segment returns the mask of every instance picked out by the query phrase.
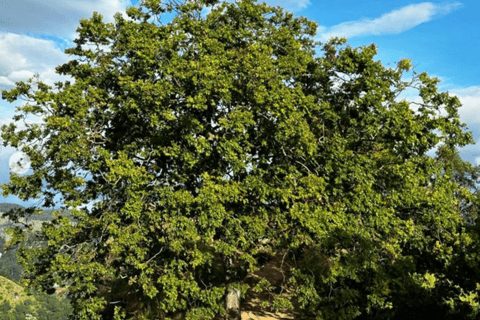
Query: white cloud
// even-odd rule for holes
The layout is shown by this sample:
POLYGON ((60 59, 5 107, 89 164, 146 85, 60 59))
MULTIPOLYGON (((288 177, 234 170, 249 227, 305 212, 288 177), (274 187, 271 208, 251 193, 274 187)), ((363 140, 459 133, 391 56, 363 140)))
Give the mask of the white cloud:
POLYGON ((0 59, 0 71, 2 75, 4 75, 14 71, 19 71, 24 69, 33 67, 42 68, 53 63, 51 62, 65 60, 65 56, 64 54, 53 41, 33 38, 29 36, 21 35, 10 33, 0 33, 0 55, 3 59, 0 59))
MULTIPOLYGON (((297 12, 302 10, 306 8, 311 5, 311 4, 310 0, 264 0, 258 2, 260 3, 264 2, 268 5, 273 7, 280 6, 284 9, 289 11, 292 12, 297 12)), ((220 3, 212 7, 206 7, 203 9, 201 13, 203 17, 204 17, 210 13, 213 7, 214 8, 218 7, 222 4, 220 3)), ((231 3, 235 2, 234 1, 234 0, 224 0, 224 2, 231 3)))
POLYGON ((294 12, 300 11, 306 8, 311 4, 310 0, 266 0, 265 2, 270 6, 280 6, 289 11, 294 12))
MULTIPOLYGON (((462 105, 458 111, 460 116, 460 120, 468 125, 472 125, 478 123, 480 124, 480 86, 472 86, 470 87, 464 87, 466 88, 459 87, 448 90, 451 95, 457 96, 460 101, 462 105)), ((422 103, 422 100, 418 93, 418 89, 408 88, 396 99, 399 101, 403 99, 407 100, 409 102, 422 103)), ((417 110, 418 106, 412 103, 411 107, 413 110, 417 110)), ((443 116, 447 114, 445 110, 441 109, 440 111, 443 116)), ((437 76, 441 81, 445 80, 437 76)), ((444 91, 441 87, 439 91, 444 91)))
POLYGON ((0 33, 0 89, 7 89, 12 86, 17 81, 25 81, 35 73, 39 73, 41 80, 50 85, 57 81, 67 79, 55 73, 55 67, 68 61, 68 57, 53 41, 34 38, 28 36, 9 33, 0 33))
POLYGON ((432 20, 436 18, 447 14, 463 6, 460 2, 447 2, 441 3, 423 2, 406 6, 392 11, 374 19, 364 19, 356 21, 348 21, 329 28, 321 26, 317 29, 318 34, 318 39, 322 41, 326 41, 331 37, 344 37, 351 38, 359 36, 372 35, 397 34, 413 28, 421 24, 432 20))
MULTIPOLYGON (((473 137, 476 142, 476 145, 469 145, 460 149, 460 153, 463 159, 478 164, 480 160, 480 151, 479 147, 480 143, 480 86, 472 86, 468 87, 459 87, 448 90, 449 94, 452 95, 457 96, 463 106, 458 110, 460 117, 460 121, 467 124, 468 130, 472 132, 473 137)), ((396 99, 399 101, 405 99, 406 101, 416 103, 422 103, 422 99, 419 95, 418 90, 413 88, 408 88, 396 99)), ((439 86, 441 91, 448 91, 441 87, 452 87, 452 84, 442 84, 445 78, 431 75, 433 77, 439 78, 442 81, 439 86)), ((439 145, 429 151, 426 155, 434 156, 439 145)), ((415 104, 411 104, 410 107, 412 110, 417 111, 419 107, 415 104)), ((445 116, 448 113, 442 108, 439 115, 445 116)), ((410 79, 406 78, 402 79, 402 80, 406 81, 410 79)))
POLYGON ((124 12, 126 7, 131 6, 130 0, 23 0, 13 0, 11 1, 2 1, 0 13, 0 31, 25 34, 23 33, 46 34, 67 38, 72 38, 79 24, 79 20, 83 18, 90 18, 94 11, 101 13, 107 22, 113 22, 113 17, 116 12, 124 12))
POLYGON ((11 81, 11 80, 4 76, 0 76, 0 88, 7 88, 13 86, 14 86, 14 82, 11 81))
POLYGON ((457 96, 462 104, 462 107, 459 109, 460 119, 468 124, 480 123, 480 86, 472 86, 470 87, 453 89, 449 91, 453 94, 457 96))
POLYGON ((476 143, 475 145, 469 145, 460 149, 460 154, 463 159, 469 161, 474 164, 480 165, 480 148, 479 150, 480 139, 480 86, 469 86, 471 87, 460 88, 456 88, 449 90, 449 93, 458 97, 463 106, 459 109, 460 121, 466 123, 469 131, 471 132, 476 143))

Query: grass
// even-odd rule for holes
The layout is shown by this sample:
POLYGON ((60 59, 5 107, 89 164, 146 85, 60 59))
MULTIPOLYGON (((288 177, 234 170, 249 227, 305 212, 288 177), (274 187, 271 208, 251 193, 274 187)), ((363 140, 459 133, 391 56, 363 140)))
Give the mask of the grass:
POLYGON ((2 303, 6 300, 13 306, 14 306, 23 302, 26 300, 35 300, 34 296, 29 295, 22 286, 9 279, 0 276, 0 303, 2 303))

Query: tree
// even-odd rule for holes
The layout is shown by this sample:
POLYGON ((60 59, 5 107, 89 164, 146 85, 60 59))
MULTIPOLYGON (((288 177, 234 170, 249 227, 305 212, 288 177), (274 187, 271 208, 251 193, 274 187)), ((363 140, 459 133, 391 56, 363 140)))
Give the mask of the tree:
POLYGON ((438 148, 436 153, 436 157, 443 169, 443 175, 447 175, 449 177, 459 185, 456 195, 458 199, 458 210, 471 226, 475 226, 480 206, 479 179, 480 181, 480 166, 474 166, 470 163, 462 160, 459 154, 458 150, 443 145, 438 148))
POLYGON ((33 293, 39 305, 39 307, 36 311, 38 319, 59 320, 67 320, 69 315, 72 311, 68 300, 63 297, 56 295, 49 295, 44 293, 34 292, 33 293))
POLYGON ((19 281, 22 273, 22 269, 17 260, 16 255, 16 247, 11 247, 6 251, 5 245, 5 241, 3 237, 0 237, 0 251, 1 255, 0 260, 0 276, 3 276, 11 280, 19 281))
MULTIPOLYGON (((9 103, 23 97, 29 100, 15 120, 33 114, 44 118, 44 125, 28 124, 25 130, 16 131, 15 124, 1 126, 4 145, 19 147, 31 158, 33 174, 25 176, 11 175, 11 182, 2 186, 4 196, 12 193, 22 199, 43 198, 45 208, 52 207, 54 194, 61 193, 72 219, 61 214, 51 222, 45 222, 39 237, 44 246, 23 246, 21 257, 31 286, 48 291, 56 283, 67 289, 74 309, 72 319, 173 319, 210 319, 225 312, 223 299, 228 288, 237 288, 243 297, 250 286, 244 276, 264 266, 264 252, 281 256, 285 279, 278 289, 263 279, 255 287, 271 292, 271 308, 291 308, 296 304, 303 315, 324 319, 401 319, 436 315, 439 319, 475 317, 479 310, 478 237, 461 216, 456 195, 459 184, 448 177, 440 160, 425 155, 440 142, 452 149, 474 142, 458 117, 459 99, 437 89, 438 80, 417 72, 410 82, 401 77, 412 68, 410 60, 401 60, 393 70, 374 60, 376 45, 353 48, 338 38, 323 44, 313 41, 317 24, 279 9, 245 0, 233 4, 199 0, 165 3, 155 0, 144 0, 140 6, 127 9, 128 20, 117 14, 114 23, 104 23, 100 14, 80 21, 76 46, 64 51, 76 58, 56 69, 58 73, 71 76, 76 82, 58 82, 53 89, 35 77, 1 94, 9 103), (421 100, 415 111, 411 102, 397 98, 407 88, 417 89, 421 100), (163 12, 177 12, 172 22, 163 25, 160 18, 163 12), (201 9, 217 3, 204 19, 201 9), (324 56, 314 55, 319 46, 324 56), (79 208, 94 201, 93 207, 79 208)), ((20 215, 42 213, 34 207, 8 215, 13 220, 20 215)), ((22 229, 16 229, 13 242, 22 240, 22 229)))
POLYGON ((1 301, 0 302, 0 320, 11 320, 12 318, 11 311, 12 307, 8 301, 9 300, 3 300, 1 301))

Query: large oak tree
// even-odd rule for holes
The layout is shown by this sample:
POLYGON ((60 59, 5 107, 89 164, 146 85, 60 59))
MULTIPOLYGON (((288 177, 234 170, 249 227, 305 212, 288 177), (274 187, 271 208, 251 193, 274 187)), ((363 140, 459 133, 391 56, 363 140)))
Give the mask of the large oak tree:
MULTIPOLYGON (((264 266, 266 254, 282 254, 286 278, 281 287, 274 291, 265 279, 256 286, 272 293, 271 306, 277 308, 297 307, 305 317, 320 319, 357 319, 474 318, 479 311, 479 252, 474 210, 470 208, 468 221, 462 217, 459 200, 473 202, 474 193, 450 175, 448 157, 432 158, 426 153, 441 143, 444 154, 453 154, 456 149, 473 142, 458 116, 459 99, 437 89, 438 80, 420 72, 405 80, 412 68, 410 60, 401 60, 395 68, 387 68, 375 59, 376 45, 352 48, 339 38, 322 44, 314 41, 317 24, 282 10, 248 0, 225 4, 215 0, 189 0, 182 3, 145 0, 137 7, 129 7, 126 19, 117 13, 114 23, 104 23, 100 14, 81 20, 75 47, 65 50, 72 60, 56 69, 59 74, 71 76, 75 82, 60 82, 51 87, 35 77, 2 94, 10 103, 24 97, 28 103, 18 107, 17 121, 30 114, 42 117, 44 124, 26 124, 25 130, 16 130, 16 124, 2 126, 3 144, 22 149, 31 158, 33 174, 22 176, 11 173, 11 182, 2 186, 4 196, 12 194, 24 200, 42 198, 44 207, 53 207, 55 195, 60 194, 71 213, 44 224, 37 246, 25 246, 22 255, 30 285, 47 291, 56 283, 67 288, 75 310, 73 319, 161 319, 183 316, 189 319, 210 319, 224 312, 223 298, 227 289, 238 288, 244 297, 249 287, 244 276, 264 266), (419 94, 415 102, 400 98, 407 88, 419 94), (164 12, 175 13, 170 23, 160 21, 164 12), (204 18, 200 12, 207 7, 212 9, 204 18)), ((12 219, 39 211, 32 208, 24 213, 13 211, 7 215, 12 219)), ((12 241, 23 240, 20 227, 12 241)))

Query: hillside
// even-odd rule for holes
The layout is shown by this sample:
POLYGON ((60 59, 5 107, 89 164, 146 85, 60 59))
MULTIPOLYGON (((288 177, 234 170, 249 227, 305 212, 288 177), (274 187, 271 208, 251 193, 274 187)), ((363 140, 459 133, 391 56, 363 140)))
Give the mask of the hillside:
POLYGON ((9 203, 0 203, 0 212, 7 212, 8 210, 15 209, 23 209, 26 208, 22 206, 17 204, 9 203))
MULTIPOLYGON (((61 209, 43 209, 43 213, 40 215, 35 215, 31 217, 32 220, 45 221, 51 221, 53 212, 61 209)), ((3 213, 7 212, 12 209, 22 209, 22 210, 26 209, 26 208, 20 205, 11 203, 0 203, 0 216, 2 212, 3 213)), ((67 210, 67 214, 68 216, 68 212, 67 210)), ((2 224, 1 222, 0 225, 2 224)))
MULTIPOLYGON (((25 207, 16 204, 8 203, 0 203, 0 275, 15 281, 19 281, 21 277, 22 269, 20 265, 18 264, 16 256, 16 247, 14 246, 7 250, 6 245, 10 237, 7 233, 7 228, 15 226, 8 219, 2 217, 2 213, 6 212, 12 209, 25 209, 25 207)), ((45 221, 52 221, 53 209, 43 211, 42 215, 35 215, 29 218, 29 223, 33 224, 33 231, 39 231, 45 221)), ((20 219, 21 222, 25 222, 25 219, 20 219)))
MULTIPOLYGON (((7 212, 12 209, 27 209, 21 205, 10 203, 0 203, 0 236, 7 240, 10 237, 6 234, 6 230, 11 224, 7 218, 2 218, 2 214, 7 212)), ((33 223, 33 227, 34 231, 40 230, 43 222, 50 221, 54 218, 52 216, 54 211, 59 209, 45 209, 41 215, 34 215, 29 218, 29 223, 33 223)), ((20 219, 21 222, 25 222, 25 219, 20 219)))
POLYGON ((4 277, 0 276, 0 320, 23 320, 27 319, 46 320, 65 320, 71 311, 71 307, 66 299, 53 295, 48 295, 36 292, 29 292, 20 285, 4 277))
POLYGON ((15 305, 23 302, 27 300, 28 296, 21 285, 18 284, 13 281, 6 278, 0 275, 0 304, 3 304, 6 300, 10 305, 15 305))

